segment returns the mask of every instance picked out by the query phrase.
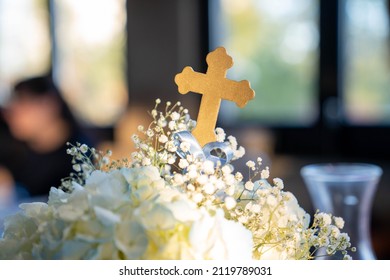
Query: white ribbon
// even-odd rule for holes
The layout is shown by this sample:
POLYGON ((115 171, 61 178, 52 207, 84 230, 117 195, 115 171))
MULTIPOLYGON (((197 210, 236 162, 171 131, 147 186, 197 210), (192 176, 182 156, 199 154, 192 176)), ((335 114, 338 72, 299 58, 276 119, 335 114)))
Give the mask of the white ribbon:
POLYGON ((188 131, 181 131, 173 134, 173 138, 175 145, 177 148, 177 154, 182 158, 186 158, 187 155, 193 155, 197 159, 202 160, 200 161, 208 160, 212 161, 216 166, 219 161, 222 166, 228 163, 232 160, 233 156, 233 152, 228 143, 220 142, 211 142, 205 145, 203 149, 201 147, 194 136, 188 131), (180 144, 183 142, 190 144, 189 151, 185 152, 180 148, 180 144))

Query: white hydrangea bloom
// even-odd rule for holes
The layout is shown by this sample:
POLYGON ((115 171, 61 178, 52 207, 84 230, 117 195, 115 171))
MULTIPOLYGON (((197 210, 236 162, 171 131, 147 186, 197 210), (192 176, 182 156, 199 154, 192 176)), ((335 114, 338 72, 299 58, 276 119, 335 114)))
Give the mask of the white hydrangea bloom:
POLYGON ((237 223, 224 219, 224 215, 222 211, 219 210, 213 218, 205 214, 198 220, 194 224, 190 232, 190 238, 191 246, 194 247, 197 252, 202 254, 195 256, 195 259, 203 259, 206 255, 206 259, 213 259, 242 260, 250 260, 252 257, 252 252, 253 242, 251 233, 243 227, 237 223), (231 239, 231 243, 227 241, 231 239), (240 243, 236 241, 240 239, 240 243))
MULTIPOLYGON (((48 203, 21 204, 21 212, 6 219, 4 237, 0 242, 0 259, 173 259, 313 259, 312 252, 322 245, 329 255, 341 250, 345 259, 349 259, 348 250, 353 251, 348 234, 340 232, 344 225, 343 219, 326 213, 316 213, 310 226, 310 216, 300 207, 293 193, 283 191, 284 185, 279 177, 272 180, 273 186, 268 181, 270 172, 268 167, 262 168, 262 158, 247 162, 249 173, 247 181, 240 172, 233 173, 235 167, 231 162, 223 166, 195 157, 190 151, 190 144, 183 142, 179 144, 174 141, 174 133, 184 130, 191 131, 196 125, 180 103, 165 102, 165 113, 156 110, 161 101, 156 99, 156 106, 151 112, 154 121, 147 128, 139 127, 142 138, 136 135, 132 137, 137 149, 131 156, 131 161, 109 161, 110 153, 98 154, 95 149, 78 143, 65 151, 73 157, 74 170, 82 176, 63 182, 64 189, 51 188, 48 203), (91 163, 89 152, 98 164, 91 163), (176 153, 178 149, 186 155, 176 153)), ((226 135, 222 128, 216 128, 217 141, 222 142, 226 140, 233 152, 233 161, 243 156, 246 150, 239 146, 235 137, 226 135)))

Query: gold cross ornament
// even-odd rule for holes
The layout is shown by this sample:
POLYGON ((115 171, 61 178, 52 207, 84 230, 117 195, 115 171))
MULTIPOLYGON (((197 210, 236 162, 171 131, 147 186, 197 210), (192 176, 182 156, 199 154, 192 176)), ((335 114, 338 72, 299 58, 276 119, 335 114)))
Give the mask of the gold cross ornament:
POLYGON ((197 124, 192 133, 202 147, 207 143, 216 141, 215 126, 216 126, 220 104, 222 99, 233 101, 241 108, 245 106, 249 100, 254 99, 255 93, 251 88, 249 81, 245 80, 238 82, 226 78, 227 70, 233 66, 233 61, 226 51, 224 47, 220 47, 207 55, 206 60, 208 65, 207 74, 196 72, 189 66, 185 67, 182 72, 175 76, 175 82, 178 86, 178 91, 182 94, 186 94, 190 91, 202 94, 201 102, 197 120, 197 124))

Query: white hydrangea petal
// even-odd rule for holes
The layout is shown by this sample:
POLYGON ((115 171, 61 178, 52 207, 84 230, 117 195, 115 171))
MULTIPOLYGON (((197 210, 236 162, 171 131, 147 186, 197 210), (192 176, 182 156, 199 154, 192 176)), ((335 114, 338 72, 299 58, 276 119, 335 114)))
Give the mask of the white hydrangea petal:
POLYGON ((116 228, 115 233, 114 242, 117 248, 125 255, 127 259, 140 259, 145 252, 148 246, 148 238, 146 233, 143 227, 138 223, 133 221, 129 221, 129 222, 118 224, 116 228))
POLYGON ((68 240, 62 245, 60 250, 53 256, 53 259, 72 260, 76 260, 85 259, 85 256, 91 248, 92 246, 93 248, 93 243, 77 240, 68 240))
POLYGON ((31 203, 23 203, 19 205, 19 208, 21 208, 27 216, 32 217, 38 217, 45 213, 48 209, 49 208, 47 204, 48 203, 38 202, 35 202, 31 203))
POLYGON ((81 218, 82 215, 83 217, 84 211, 84 210, 74 205, 70 204, 64 204, 60 206, 59 206, 57 211, 58 213, 59 218, 60 218, 66 221, 75 221, 81 218))
POLYGON ((98 206, 96 206, 93 208, 97 218, 103 225, 108 226, 112 226, 120 222, 121 220, 120 215, 113 213, 113 212, 98 206))

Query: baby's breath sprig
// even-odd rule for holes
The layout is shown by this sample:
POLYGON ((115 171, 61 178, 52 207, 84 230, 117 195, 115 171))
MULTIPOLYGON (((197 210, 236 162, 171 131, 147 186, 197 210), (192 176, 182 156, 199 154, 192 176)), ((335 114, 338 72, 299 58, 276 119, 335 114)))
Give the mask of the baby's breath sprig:
MULTIPOLYGON (((268 184, 267 181, 270 175, 268 166, 263 169, 262 162, 262 158, 258 157, 255 162, 250 160, 245 163, 248 168, 248 181, 245 182, 237 198, 238 203, 243 200, 253 200, 255 195, 258 188, 262 187, 263 184, 268 184), (258 180, 256 184, 254 183, 258 180)), ((280 190, 283 188, 283 183, 280 179, 281 182, 278 181, 280 190)))
POLYGON ((344 259, 350 259, 349 251, 353 252, 357 249, 353 247, 352 248, 348 234, 340 232, 344 225, 343 219, 339 217, 335 217, 329 214, 316 212, 313 223, 309 226, 310 216, 299 206, 295 197, 289 192, 283 191, 284 185, 282 180, 278 178, 273 179, 273 184, 268 183, 269 169, 260 169, 261 161, 258 159, 256 164, 251 160, 247 165, 250 170, 250 178, 238 191, 237 206, 227 213, 231 219, 238 221, 249 229, 253 233, 254 247, 253 253, 255 258, 268 258, 269 252, 278 253, 278 258, 283 259, 312 259, 320 257, 318 254, 319 250, 326 256, 331 256, 339 252, 342 254, 344 259), (252 182, 256 176, 260 179, 252 182))
MULTIPOLYGON (((234 168, 231 164, 219 165, 207 160, 202 161, 195 158, 189 152, 189 143, 183 142, 177 145, 171 136, 176 132, 184 130, 190 131, 195 127, 195 122, 191 120, 186 109, 181 106, 180 102, 175 103, 165 102, 165 111, 161 112, 157 109, 161 104, 161 100, 157 99, 155 107, 150 113, 153 120, 147 128, 140 126, 138 129, 142 137, 136 135, 132 137, 137 149, 132 155, 132 167, 152 165, 159 168, 162 176, 169 185, 180 188, 191 200, 201 207, 213 212, 220 208, 225 209, 225 216, 240 223, 252 232, 254 241, 253 254, 254 258, 268 258, 267 254, 278 252, 280 259, 315 259, 318 248, 325 248, 327 256, 341 251, 346 259, 350 258, 347 252, 355 250, 351 246, 348 235, 340 232, 343 222, 341 218, 333 218, 334 224, 324 225, 324 217, 317 213, 310 227, 310 217, 299 205, 294 195, 289 192, 283 191, 284 187, 283 181, 278 178, 273 179, 272 184, 268 181, 270 174, 269 168, 263 166, 261 158, 247 162, 248 172, 248 179, 244 182, 244 176, 239 172, 233 173, 234 168), (180 159, 176 154, 178 149, 187 154, 180 159)), ((232 136, 226 137, 225 131, 221 128, 216 128, 217 142, 227 142, 233 151, 233 161, 243 156, 245 152, 244 148, 238 146, 236 138, 232 136)))
MULTIPOLYGON (((138 130, 143 136, 133 135, 132 139, 135 144, 137 151, 132 154, 132 166, 145 166, 152 165, 158 167, 162 176, 171 184, 182 189, 195 203, 210 210, 214 210, 218 207, 225 207, 225 209, 233 209, 236 204, 236 199, 231 196, 235 193, 235 189, 241 181, 243 177, 241 173, 233 174, 233 167, 228 164, 224 166, 216 165, 212 162, 208 160, 200 160, 190 153, 190 144, 184 141, 178 144, 172 137, 174 133, 181 131, 192 131, 196 124, 190 117, 187 109, 183 108, 180 102, 172 103, 166 101, 164 111, 159 111, 159 107, 163 104, 158 98, 154 107, 150 114, 153 119, 148 127, 139 126, 138 130), (179 159, 176 153, 178 149, 186 155, 179 159)), ((221 128, 217 127, 215 130, 217 141, 228 143, 233 152, 233 157, 232 161, 241 158, 245 153, 245 149, 237 144, 236 138, 232 136, 226 137, 225 131, 221 128)))
POLYGON ((310 258, 318 258, 331 256, 337 253, 337 252, 341 252, 343 259, 352 259, 348 252, 355 252, 357 247, 352 247, 350 240, 350 238, 347 233, 343 233, 340 231, 344 226, 344 221, 341 217, 337 217, 327 213, 321 212, 317 210, 314 215, 314 219, 312 224, 309 229, 312 233, 310 240, 314 241, 310 245, 315 248, 311 253, 310 258), (322 247, 321 254, 317 254, 320 248, 322 247))
POLYGON ((188 156, 180 160, 178 165, 181 172, 173 172, 172 177, 168 179, 169 184, 182 189, 184 193, 200 207, 204 207, 210 211, 214 211, 218 208, 223 207, 226 209, 231 209, 235 207, 236 201, 232 195, 234 194, 236 186, 239 182, 232 173, 234 168, 228 164, 223 166, 219 165, 215 166, 214 162, 209 160, 201 161, 197 160, 190 156, 188 156))
POLYGON ((71 191, 73 187, 73 182, 82 185, 85 183, 86 178, 88 178, 93 171, 97 170, 101 170, 110 169, 109 164, 111 159, 109 159, 112 154, 110 150, 108 150, 104 153, 88 146, 89 145, 78 143, 74 144, 67 142, 68 149, 66 150, 67 154, 71 155, 72 159, 71 161, 73 170, 68 177, 62 179, 60 188, 66 191, 71 191))
MULTIPOLYGON (((136 147, 137 151, 132 154, 132 158, 133 166, 145 166, 152 165, 158 167, 162 175, 170 174, 172 169, 182 171, 186 169, 179 166, 179 159, 175 152, 179 149, 185 150, 186 143, 182 142, 179 148, 173 139, 173 134, 180 131, 192 131, 196 124, 190 117, 187 109, 182 106, 180 102, 173 103, 169 101, 165 103, 165 107, 162 112, 158 109, 162 104, 161 100, 157 99, 154 107, 150 114, 153 120, 148 127, 139 126, 137 130, 141 133, 141 137, 133 134, 132 139, 136 147)), ((244 147, 239 147, 235 137, 231 136, 226 137, 225 131, 221 128, 216 128, 217 141, 222 142, 226 141, 233 151, 233 160, 240 158, 244 155, 245 151, 244 147)), ((184 160, 190 160, 191 154, 184 160)))
POLYGON ((171 166, 177 167, 175 164, 177 160, 176 152, 177 148, 172 138, 173 133, 184 130, 191 131, 195 126, 195 122, 190 117, 187 110, 178 102, 172 104, 170 101, 166 102, 164 111, 159 111, 158 108, 161 104, 161 100, 157 98, 154 108, 150 113, 150 114, 153 119, 148 127, 139 126, 138 131, 144 136, 133 135, 132 139, 136 147, 137 151, 132 154, 132 166, 147 166, 152 165, 158 167, 160 170, 161 174, 167 174, 171 171, 171 166))

